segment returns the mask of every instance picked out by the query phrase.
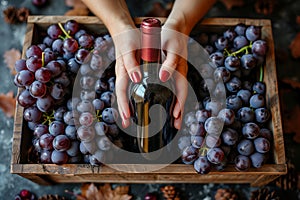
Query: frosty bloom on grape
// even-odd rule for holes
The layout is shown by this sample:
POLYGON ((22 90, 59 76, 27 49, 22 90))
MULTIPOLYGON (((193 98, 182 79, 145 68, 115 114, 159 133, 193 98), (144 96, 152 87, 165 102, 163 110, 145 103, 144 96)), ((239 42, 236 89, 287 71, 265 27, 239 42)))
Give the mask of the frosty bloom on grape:
MULTIPOLYGON (((131 129, 123 129, 119 119, 116 120, 119 114, 114 111, 118 111, 116 96, 114 92, 103 92, 100 96, 102 104, 95 100, 97 93, 95 90, 101 91, 101 82, 97 81, 103 76, 107 76, 106 71, 114 65, 117 59, 131 53, 140 51, 140 42, 139 44, 140 32, 138 29, 122 33, 112 38, 108 36, 102 41, 98 41, 97 48, 94 49, 80 67, 74 83, 72 98, 77 99, 81 99, 80 110, 83 114, 81 119, 79 111, 79 118, 75 124, 78 130, 84 124, 90 124, 91 116, 85 112, 90 112, 94 118, 101 116, 93 108, 111 107, 111 110, 106 110, 105 115, 112 124, 116 124, 120 130, 131 136, 136 136, 134 131, 128 130, 136 130, 137 124, 131 122, 131 129), (116 51, 114 44, 118 44, 116 51)), ((181 157, 182 153, 178 147, 178 141, 182 134, 180 129, 169 144, 158 150, 148 153, 135 153, 122 149, 108 140, 103 143, 103 138, 109 129, 101 123, 93 122, 90 129, 85 129, 81 133, 82 141, 86 138, 85 143, 90 143, 90 146, 96 146, 95 152, 95 156, 102 155, 98 156, 102 163, 120 171, 129 172, 150 172, 165 167, 181 157), (143 168, 137 169, 131 169, 122 165, 118 165, 119 163, 130 164, 134 163, 139 164, 145 164, 143 168), (161 165, 148 165, 153 162, 150 158, 157 158, 154 163, 158 163, 161 165), (175 148, 168 154, 164 153, 170 147, 175 148), (89 131, 93 132, 91 137, 89 131)), ((216 67, 209 57, 205 49, 197 42, 191 38, 181 33, 171 30, 163 30, 163 38, 173 38, 173 41, 186 41, 182 43, 187 45, 187 51, 182 50, 186 48, 176 49, 161 49, 162 51, 171 52, 186 60, 195 70, 194 76, 202 77, 212 100, 207 105, 209 109, 214 109, 213 113, 217 113, 225 107, 226 94, 224 85, 222 80, 215 81, 213 72, 216 67), (216 95, 216 84, 218 91, 216 95)), ((155 105, 149 109, 149 115, 151 122, 149 125, 149 136, 154 135, 161 129, 161 121, 156 121, 162 117, 157 117, 157 113, 160 113, 165 122, 167 114, 163 107, 159 105, 155 105)), ((179 77, 187 81, 188 93, 184 111, 193 110, 194 103, 198 102, 197 95, 189 81, 178 72, 174 70, 173 77, 179 77)), ((213 129, 218 131, 213 133, 213 137, 220 137, 224 122, 224 120, 219 120, 216 129, 216 124, 208 125, 210 130, 213 129)), ((114 91, 114 84, 115 78, 105 86, 109 91, 114 91)), ((119 81, 124 81, 128 88, 130 80, 126 73, 126 77, 118 77, 119 81)), ((176 95, 176 91, 170 87, 169 89, 176 95)), ((159 80, 153 84, 162 84, 159 80)), ((115 127, 112 131, 116 132, 115 127)))

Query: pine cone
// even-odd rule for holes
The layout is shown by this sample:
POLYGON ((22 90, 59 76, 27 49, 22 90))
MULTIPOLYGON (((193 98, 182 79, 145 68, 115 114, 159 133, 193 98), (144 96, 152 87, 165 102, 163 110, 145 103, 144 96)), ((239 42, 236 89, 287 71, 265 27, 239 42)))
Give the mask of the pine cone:
POLYGON ((45 195, 39 198, 38 200, 65 200, 67 199, 58 195, 54 195, 48 194, 46 195, 45 195))
POLYGON ((168 185, 161 188, 162 193, 163 191, 163 196, 165 200, 180 200, 179 193, 174 186, 168 185))
POLYGON ((280 200, 280 195, 279 197, 277 193, 275 192, 277 191, 271 191, 267 188, 261 188, 263 189, 259 189, 251 192, 251 196, 250 200, 280 200))
POLYGON ((22 22, 26 22, 28 17, 30 13, 29 9, 24 7, 20 8, 17 10, 16 16, 18 20, 18 21, 22 23, 22 22))
POLYGON ((218 189, 215 195, 215 200, 238 200, 238 195, 231 189, 225 189, 222 188, 218 189))
POLYGON ((8 7, 3 11, 5 23, 6 22, 10 24, 13 24, 18 22, 18 20, 16 16, 17 12, 18 9, 16 7, 10 6, 8 7))

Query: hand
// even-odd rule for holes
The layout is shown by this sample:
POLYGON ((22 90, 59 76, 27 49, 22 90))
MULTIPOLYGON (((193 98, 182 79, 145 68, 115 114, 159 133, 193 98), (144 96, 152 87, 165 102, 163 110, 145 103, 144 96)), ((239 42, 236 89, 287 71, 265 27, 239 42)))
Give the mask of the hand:
MULTIPOLYGON (((162 32, 162 49, 164 53, 162 66, 159 75, 161 81, 165 82, 172 76, 174 76, 177 101, 173 113, 175 119, 174 124, 174 128, 180 129, 182 120, 182 116, 184 109, 184 105, 187 94, 187 82, 186 78, 187 70, 187 63, 186 59, 187 55, 187 37, 184 35, 174 30, 167 27, 163 27, 162 32)), ((138 48, 139 50, 140 48, 139 40, 135 40, 140 37, 140 33, 138 29, 130 29, 114 37, 113 36, 116 48, 116 93, 118 101, 118 107, 122 120, 122 126, 125 128, 129 126, 130 122, 130 112, 127 94, 129 77, 132 82, 140 82, 142 77, 139 66, 138 48)))

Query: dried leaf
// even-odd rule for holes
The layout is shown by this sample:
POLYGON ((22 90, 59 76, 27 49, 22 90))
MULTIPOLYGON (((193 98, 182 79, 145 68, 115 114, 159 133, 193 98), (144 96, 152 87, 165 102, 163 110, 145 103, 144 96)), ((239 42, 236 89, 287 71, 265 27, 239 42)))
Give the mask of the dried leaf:
POLYGON ((227 10, 231 10, 233 6, 234 7, 240 7, 244 5, 244 0, 220 0, 225 6, 227 9, 227 10))
POLYGON ((72 9, 68 11, 63 15, 67 16, 87 16, 89 14, 89 10, 85 8, 75 8, 73 9, 72 9))
POLYGON ((83 193, 79 196, 77 196, 77 200, 124 200, 129 200, 133 197, 129 195, 128 194, 129 190, 129 186, 120 186, 116 187, 113 191, 110 184, 104 184, 103 186, 97 187, 92 183, 90 184, 86 184, 81 187, 81 192, 83 193))
POLYGON ((281 82, 283 82, 285 84, 289 85, 291 88, 296 89, 300 89, 300 82, 296 80, 285 78, 286 79, 282 79, 281 82))
POLYGON ((18 50, 13 48, 13 49, 6 51, 3 56, 4 58, 4 63, 6 63, 6 65, 10 70, 11 74, 14 75, 18 72, 15 71, 15 62, 21 58, 21 52, 18 50))
POLYGON ((300 58, 300 31, 296 36, 291 43, 289 47, 291 51, 292 56, 295 58, 300 58))
POLYGON ((0 107, 6 115, 8 117, 13 117, 15 112, 16 104, 16 99, 17 98, 13 97, 13 91, 11 91, 6 94, 0 94, 0 107))

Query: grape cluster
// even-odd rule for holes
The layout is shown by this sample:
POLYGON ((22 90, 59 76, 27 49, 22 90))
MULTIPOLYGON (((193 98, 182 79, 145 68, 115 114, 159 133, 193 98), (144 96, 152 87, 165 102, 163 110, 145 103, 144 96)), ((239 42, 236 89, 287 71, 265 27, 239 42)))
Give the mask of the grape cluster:
POLYGON ((15 64, 16 74, 14 80, 15 85, 21 89, 17 97, 17 100, 20 106, 24 107, 23 117, 32 133, 34 151, 37 152, 38 157, 34 162, 59 164, 70 163, 81 163, 84 161, 101 164, 103 151, 107 151, 111 145, 110 141, 106 135, 109 134, 117 137, 119 130, 115 123, 118 115, 117 111, 110 106, 114 100, 114 88, 115 80, 114 73, 106 71, 106 66, 114 60, 114 48, 111 37, 106 33, 95 36, 90 33, 75 20, 70 20, 63 24, 53 24, 47 27, 47 32, 40 42, 41 43, 31 45, 25 52, 26 58, 18 60, 15 64), (74 96, 74 91, 80 91, 80 95, 74 96))
MULTIPOLYGON (((178 146, 182 153, 181 159, 184 164, 193 164, 196 171, 200 174, 205 174, 210 172, 214 168, 217 170, 222 170, 229 164, 233 164, 238 171, 243 171, 247 170, 251 167, 259 168, 268 160, 272 142, 272 132, 268 127, 268 123, 271 118, 270 110, 267 108, 265 96, 266 92, 266 87, 263 81, 263 67, 268 47, 266 41, 261 39, 261 27, 253 26, 247 26, 244 24, 237 24, 237 25, 224 31, 220 34, 210 34, 203 33, 195 35, 193 40, 191 40, 189 45, 193 45, 193 42, 197 41, 204 46, 205 51, 209 54, 209 59, 210 63, 201 65, 200 70, 202 77, 197 79, 195 84, 191 79, 194 91, 198 92, 198 100, 196 108, 189 109, 185 115, 184 120, 185 125, 182 135, 178 141, 178 146)), ((191 48, 190 55, 197 56, 197 51, 191 48)), ((193 72, 189 72, 188 76, 195 76, 193 72)))

